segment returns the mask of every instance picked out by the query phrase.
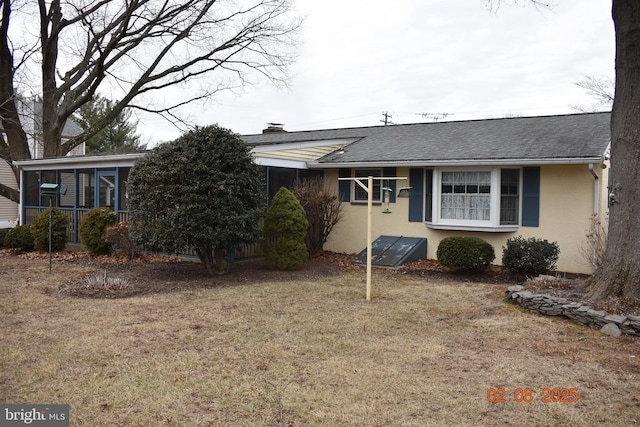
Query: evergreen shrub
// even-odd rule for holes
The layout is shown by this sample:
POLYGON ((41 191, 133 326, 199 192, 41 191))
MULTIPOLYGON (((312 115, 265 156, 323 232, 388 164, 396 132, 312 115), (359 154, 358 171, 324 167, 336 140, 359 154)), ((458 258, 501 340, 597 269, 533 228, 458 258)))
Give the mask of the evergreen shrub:
POLYGON ((7 228, 3 229, 0 229, 0 247, 3 247, 4 245, 3 240, 4 242, 4 239, 11 229, 12 228, 7 228))
POLYGON ((117 219, 116 214, 107 208, 94 208, 85 214, 81 221, 79 231, 80 239, 91 255, 109 255, 112 251, 112 244, 106 240, 105 236, 107 227, 115 223, 117 219))
POLYGON ((26 251, 32 251, 34 248, 34 244, 33 237, 30 230, 30 225, 18 225, 8 231, 3 241, 4 246, 8 248, 18 249, 26 251))
POLYGON ((186 250, 194 250, 208 274, 222 274, 228 270, 224 253, 261 240, 261 223, 265 214, 265 193, 263 167, 256 164, 250 149, 240 136, 227 129, 214 125, 189 131, 174 141, 161 144, 137 160, 128 177, 127 187, 129 215, 129 235, 137 246, 151 252, 182 253, 186 250))
POLYGON ((281 270, 296 270, 307 260, 309 255, 305 241, 307 233, 308 223, 304 209, 291 191, 283 186, 275 195, 266 215, 264 227, 265 240, 264 245, 266 262, 271 266, 281 270))
POLYGON ((61 210, 55 207, 51 207, 41 212, 36 216, 31 224, 30 230, 33 237, 34 245, 35 249, 44 252, 49 252, 49 220, 51 211, 51 247, 52 251, 59 251, 64 249, 67 242, 67 231, 68 219, 61 210))
POLYGON ((513 273, 526 274, 542 274, 547 272, 556 268, 556 264, 559 256, 560 250, 557 242, 550 242, 545 239, 538 239, 533 237, 526 239, 520 236, 508 239, 505 247, 503 247, 503 253, 502 262, 503 266, 513 273))
POLYGON ((475 237, 467 237, 455 236, 443 239, 438 246, 437 253, 437 258, 440 264, 447 267, 471 270, 480 270, 488 267, 495 258, 495 252, 491 244, 482 239, 475 237))

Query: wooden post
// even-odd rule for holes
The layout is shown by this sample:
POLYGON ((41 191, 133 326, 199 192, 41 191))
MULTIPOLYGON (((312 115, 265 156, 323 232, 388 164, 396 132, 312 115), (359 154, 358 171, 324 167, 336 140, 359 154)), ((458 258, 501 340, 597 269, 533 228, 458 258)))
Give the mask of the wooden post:
POLYGON ((368 175, 368 192, 368 209, 367 240, 367 261, 366 294, 366 299, 367 301, 371 300, 371 287, 372 265, 372 217, 373 211, 372 207, 373 195, 373 177, 368 175))
POLYGON ((371 287, 372 265, 372 228, 373 206, 373 185, 374 179, 381 180, 406 180, 406 177, 378 177, 368 176, 366 187, 360 178, 351 177, 347 178, 338 178, 339 181, 346 180, 353 181, 366 191, 368 196, 367 227, 367 270, 366 277, 366 299, 367 301, 371 300, 371 295, 372 291, 371 287))

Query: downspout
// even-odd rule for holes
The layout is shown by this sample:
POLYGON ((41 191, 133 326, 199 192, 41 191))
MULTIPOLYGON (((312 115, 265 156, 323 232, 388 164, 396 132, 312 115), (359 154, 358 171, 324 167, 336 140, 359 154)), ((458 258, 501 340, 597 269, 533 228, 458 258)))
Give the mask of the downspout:
POLYGON ((595 172, 594 168, 594 164, 589 164, 589 170, 594 178, 594 208, 593 210, 596 215, 599 215, 600 199, 600 193, 599 189, 600 185, 599 181, 600 179, 599 175, 595 172))
POLYGON ((599 238, 599 230, 600 208, 600 179, 599 175, 595 172, 594 168, 594 164, 589 164, 589 169, 594 179, 594 204, 593 209, 594 215, 592 235, 593 242, 592 249, 592 266, 596 269, 598 266, 599 238))
POLYGON ((22 187, 22 183, 24 183, 25 182, 24 177, 24 170, 23 168, 19 168, 19 179, 18 186, 19 192, 18 215, 18 224, 20 225, 24 225, 23 218, 24 195, 25 192, 23 191, 22 187))

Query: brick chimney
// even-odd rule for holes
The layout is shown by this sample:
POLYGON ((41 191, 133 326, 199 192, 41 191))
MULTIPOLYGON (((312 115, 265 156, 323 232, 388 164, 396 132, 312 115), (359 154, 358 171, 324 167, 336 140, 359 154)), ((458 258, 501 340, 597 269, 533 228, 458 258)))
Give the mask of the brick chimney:
POLYGON ((262 131, 263 134, 274 133, 279 133, 286 132, 288 131, 284 130, 284 125, 280 123, 267 123, 267 128, 262 131))

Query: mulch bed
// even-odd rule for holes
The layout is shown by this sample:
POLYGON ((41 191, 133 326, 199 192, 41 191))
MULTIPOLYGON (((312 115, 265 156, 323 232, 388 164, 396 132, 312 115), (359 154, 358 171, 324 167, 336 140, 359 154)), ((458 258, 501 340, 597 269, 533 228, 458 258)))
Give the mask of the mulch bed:
MULTIPOLYGON (((82 280, 71 281, 60 286, 57 295, 63 297, 108 298, 123 298, 139 295, 147 295, 218 286, 226 286, 278 281, 313 281, 339 274, 349 269, 361 269, 364 273, 365 267, 352 264, 353 255, 328 252, 323 252, 317 257, 306 262, 300 269, 293 271, 281 271, 269 268, 262 259, 246 260, 230 264, 228 273, 210 277, 197 260, 161 255, 144 255, 133 260, 123 256, 108 256, 92 257, 83 251, 63 251, 52 254, 55 264, 72 264, 88 266, 95 271, 82 280), (107 277, 115 283, 103 286, 94 286, 98 276, 107 277)), ((469 283, 489 283, 507 285, 525 282, 527 277, 512 275, 502 267, 493 265, 483 272, 467 272, 453 271, 440 265, 436 260, 426 259, 407 263, 399 268, 390 270, 400 278, 446 279, 469 283)), ((628 304, 616 298, 595 302, 586 299, 585 275, 567 278, 565 274, 562 278, 526 282, 526 290, 570 299, 613 314, 640 315, 640 307, 628 304)), ((49 254, 34 252, 17 254, 7 249, 0 251, 0 255, 12 255, 27 259, 47 259, 49 254)))

